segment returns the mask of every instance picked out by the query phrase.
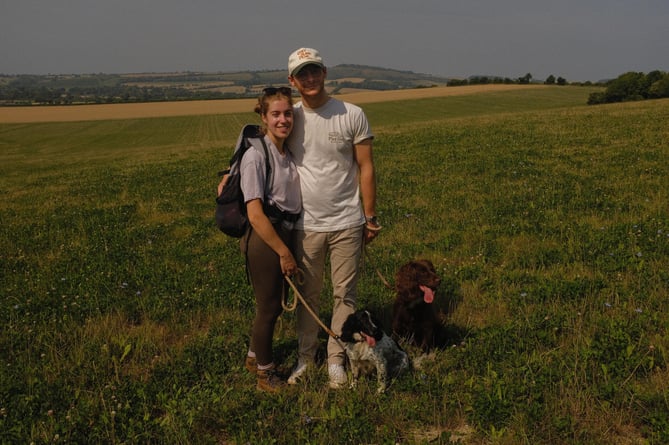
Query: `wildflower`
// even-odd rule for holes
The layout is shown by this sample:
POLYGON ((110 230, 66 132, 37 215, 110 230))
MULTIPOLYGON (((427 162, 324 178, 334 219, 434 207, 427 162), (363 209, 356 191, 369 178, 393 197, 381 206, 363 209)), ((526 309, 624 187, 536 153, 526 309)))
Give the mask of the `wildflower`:
POLYGON ((642 252, 638 252, 637 251, 636 256, 640 258, 641 256, 642 258, 642 252))
POLYGON ((609 302, 605 302, 605 303, 604 305, 608 308, 612 307, 612 306, 609 302))
POLYGON ((635 311, 637 313, 641 313, 643 312, 641 308, 636 308, 635 311))

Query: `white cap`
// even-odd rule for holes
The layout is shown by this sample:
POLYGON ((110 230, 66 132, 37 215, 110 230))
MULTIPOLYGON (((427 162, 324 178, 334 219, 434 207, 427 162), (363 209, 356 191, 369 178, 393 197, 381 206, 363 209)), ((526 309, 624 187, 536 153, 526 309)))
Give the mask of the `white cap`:
POLYGON ((288 62, 288 70, 290 76, 294 76, 300 69, 309 64, 313 64, 324 67, 322 58, 317 50, 310 48, 300 48, 292 53, 289 57, 288 62))

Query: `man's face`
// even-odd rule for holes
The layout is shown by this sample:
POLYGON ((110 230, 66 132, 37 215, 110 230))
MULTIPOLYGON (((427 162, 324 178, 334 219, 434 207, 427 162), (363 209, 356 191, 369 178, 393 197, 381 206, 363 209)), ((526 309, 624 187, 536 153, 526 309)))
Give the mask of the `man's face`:
POLYGON ((326 68, 313 64, 309 64, 300 69, 294 76, 290 76, 289 80, 294 87, 299 91, 302 96, 311 96, 320 94, 324 88, 324 83, 326 76, 326 68))

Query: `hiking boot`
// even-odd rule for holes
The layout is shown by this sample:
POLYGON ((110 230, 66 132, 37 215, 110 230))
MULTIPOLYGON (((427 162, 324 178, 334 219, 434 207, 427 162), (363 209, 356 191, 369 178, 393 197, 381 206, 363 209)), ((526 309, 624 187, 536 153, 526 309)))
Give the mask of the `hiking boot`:
POLYGON ((343 365, 337 364, 328 364, 329 383, 329 387, 333 389, 339 389, 344 387, 348 383, 348 378, 345 370, 343 365))
POLYGON ((262 370, 258 369, 256 373, 257 377, 257 384, 256 388, 260 391, 272 393, 277 393, 286 388, 286 383, 277 376, 274 368, 266 370, 262 370))
POLYGON ((301 380, 305 377, 311 365, 307 362, 299 361, 299 359, 297 365, 294 369, 286 382, 290 385, 296 385, 301 380))
POLYGON ((256 357, 246 356, 244 363, 244 366, 250 373, 255 374, 257 373, 257 362, 256 357))

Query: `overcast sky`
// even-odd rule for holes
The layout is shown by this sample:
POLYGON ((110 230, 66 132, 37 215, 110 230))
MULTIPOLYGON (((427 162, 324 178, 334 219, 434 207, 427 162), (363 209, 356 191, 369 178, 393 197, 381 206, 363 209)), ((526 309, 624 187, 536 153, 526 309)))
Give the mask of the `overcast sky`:
POLYGON ((669 0, 295 0, 0 0, 0 74, 122 73, 189 71, 227 71, 269 69, 285 69, 289 53, 298 47, 307 46, 320 49, 327 65, 350 64, 369 65, 451 77, 465 77, 471 75, 494 75, 517 78, 529 73, 537 80, 552 74, 573 81, 598 80, 615 77, 627 71, 669 70, 669 0))

